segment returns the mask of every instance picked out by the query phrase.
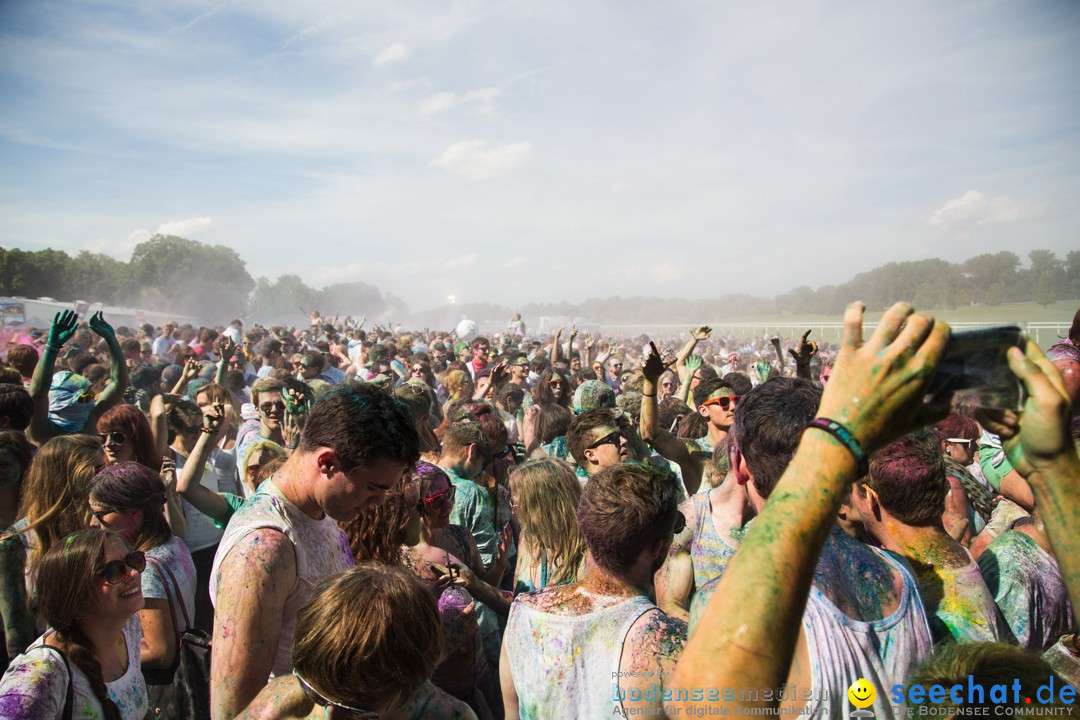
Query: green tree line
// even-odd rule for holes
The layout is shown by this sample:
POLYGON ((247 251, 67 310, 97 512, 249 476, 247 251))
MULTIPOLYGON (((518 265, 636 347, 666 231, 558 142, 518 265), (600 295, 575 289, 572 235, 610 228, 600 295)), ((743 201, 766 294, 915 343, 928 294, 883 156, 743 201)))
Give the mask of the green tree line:
MULTIPOLYGON (((195 316, 206 322, 223 323, 237 316, 270 323, 316 309, 325 314, 382 316, 401 321, 410 320, 409 309, 397 298, 361 281, 340 283, 317 289, 308 286, 296 275, 252 278, 243 259, 232 249, 173 236, 156 235, 136 247, 127 263, 106 255, 84 251, 74 256, 54 249, 30 251, 0 248, 0 295, 55 298, 59 300, 126 305, 195 316)), ((536 303, 512 309, 533 318, 544 315, 582 316, 601 323, 667 322, 676 317, 712 317, 721 307, 725 317, 735 318, 757 314, 796 313, 840 314, 848 302, 861 298, 871 309, 883 309, 897 300, 907 300, 924 309, 949 309, 969 304, 990 305, 1018 302, 1050 303, 1080 298, 1080 251, 1070 251, 1063 260, 1050 250, 1032 250, 1026 266, 1014 252, 985 253, 959 263, 936 259, 889 263, 856 275, 846 283, 816 288, 801 286, 770 299, 741 294, 698 300, 636 296, 593 298, 581 302, 536 303)), ((411 323, 439 328, 465 314, 479 321, 505 322, 512 310, 503 304, 482 303, 413 314, 411 323)))
POLYGON ((49 297, 66 302, 79 300, 190 315, 206 322, 223 323, 240 316, 267 323, 298 315, 301 307, 308 311, 318 309, 326 315, 366 312, 375 316, 390 309, 403 314, 406 310, 393 296, 384 297, 377 288, 361 282, 340 283, 316 290, 307 286, 295 275, 284 275, 272 281, 264 277, 253 279, 238 253, 230 248, 167 235, 156 235, 136 246, 128 262, 103 254, 84 251, 75 256, 53 249, 34 251, 0 248, 0 296, 49 297))

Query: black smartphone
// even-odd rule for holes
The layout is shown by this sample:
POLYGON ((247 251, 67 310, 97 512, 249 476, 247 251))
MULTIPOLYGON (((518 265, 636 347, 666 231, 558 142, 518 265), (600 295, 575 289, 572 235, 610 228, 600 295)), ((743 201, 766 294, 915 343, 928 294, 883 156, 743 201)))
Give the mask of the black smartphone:
POLYGON ((1010 347, 1024 347, 1025 337, 1020 327, 1013 324, 965 330, 953 331, 926 397, 926 403, 950 402, 956 404, 987 408, 1021 410, 1025 399, 1023 386, 1008 367, 1006 353, 1010 347))

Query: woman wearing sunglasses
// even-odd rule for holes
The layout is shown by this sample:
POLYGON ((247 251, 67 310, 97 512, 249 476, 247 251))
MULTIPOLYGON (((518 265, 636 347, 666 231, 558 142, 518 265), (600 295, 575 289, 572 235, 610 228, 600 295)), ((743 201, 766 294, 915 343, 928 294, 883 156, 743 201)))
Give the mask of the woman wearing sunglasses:
POLYGON ((532 389, 532 404, 543 406, 547 404, 556 404, 568 409, 572 409, 572 402, 574 391, 569 379, 569 373, 550 367, 541 372, 539 379, 532 389))
POLYGON ((89 499, 92 526, 104 528, 117 533, 134 549, 145 553, 159 569, 142 575, 142 593, 146 600, 145 606, 139 613, 144 635, 142 647, 142 663, 145 675, 158 687, 171 682, 170 673, 154 673, 171 669, 176 658, 178 633, 186 632, 183 609, 178 605, 181 601, 190 614, 195 606, 196 573, 191 554, 184 542, 172 534, 164 516, 165 488, 158 474, 137 463, 128 462, 106 468, 96 475, 91 484, 89 499), (173 587, 170 578, 174 578, 179 587, 173 587))
POLYGON ((160 469, 162 459, 166 449, 164 445, 159 448, 146 416, 134 405, 122 404, 109 410, 97 421, 97 430, 105 453, 106 465, 112 465, 131 461, 138 462, 156 471, 160 469))
POLYGON ((42 592, 38 613, 50 629, 11 664, 0 683, 0 715, 11 718, 141 720, 147 712, 148 702, 140 664, 141 627, 137 615, 143 605, 140 576, 146 563, 143 553, 131 550, 122 537, 98 528, 87 528, 66 537, 44 554, 38 579, 42 592))

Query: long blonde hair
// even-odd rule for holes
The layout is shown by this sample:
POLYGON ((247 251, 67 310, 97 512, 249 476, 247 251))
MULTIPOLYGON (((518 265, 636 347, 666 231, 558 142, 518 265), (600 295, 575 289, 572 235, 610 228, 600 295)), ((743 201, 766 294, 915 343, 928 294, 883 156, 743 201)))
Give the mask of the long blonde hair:
POLYGON ((38 540, 27 561, 31 577, 35 577, 42 558, 51 547, 62 539, 88 525, 90 516, 88 501, 91 480, 104 463, 101 443, 96 436, 75 434, 56 437, 43 444, 31 464, 24 481, 18 516, 29 523, 11 536, 34 530, 38 540))
POLYGON ((586 547, 577 518, 577 508, 581 495, 581 486, 575 474, 567 463, 552 457, 529 462, 515 469, 509 478, 509 484, 515 499, 515 512, 522 525, 521 541, 531 556, 539 558, 541 550, 547 550, 551 570, 549 585, 575 581, 585 557, 586 547))

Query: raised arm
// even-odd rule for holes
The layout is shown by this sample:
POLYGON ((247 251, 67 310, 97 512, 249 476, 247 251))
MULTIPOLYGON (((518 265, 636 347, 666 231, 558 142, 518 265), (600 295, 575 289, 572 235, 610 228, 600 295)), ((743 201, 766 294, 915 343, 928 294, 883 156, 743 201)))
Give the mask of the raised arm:
MULTIPOLYGON (((678 664, 673 688, 734 687, 778 687, 786 681, 815 567, 840 505, 860 471, 854 452, 833 435, 815 428, 805 433, 790 464, 730 564, 678 664)), ((911 306, 901 302, 887 311, 872 338, 864 344, 861 329, 864 306, 857 302, 846 309, 843 347, 817 414, 843 425, 866 454, 947 412, 947 407, 930 410, 922 404, 924 393, 949 336, 949 327, 924 315, 913 315, 911 306)), ((670 702, 673 714, 688 715, 704 703, 670 702)), ((776 708, 776 702, 746 700, 745 705, 776 708)), ((741 713, 727 702, 729 715, 741 713)))
POLYGON ((48 335, 46 344, 43 348, 32 377, 29 390, 34 406, 33 416, 27 430, 27 435, 32 442, 39 446, 57 434, 57 430, 48 419, 49 403, 49 391, 51 386, 56 357, 62 347, 75 333, 77 326, 77 316, 74 311, 66 310, 55 315, 48 335))
POLYGON ((183 395, 189 382, 199 375, 200 365, 197 360, 193 358, 189 358, 185 364, 181 373, 178 379, 172 390, 172 394, 179 395, 183 395))
POLYGON ((814 341, 807 341, 812 330, 808 329, 801 337, 797 350, 789 349, 788 352, 794 360, 796 368, 796 376, 805 379, 811 379, 810 366, 811 361, 818 351, 818 344, 814 341))
POLYGON ((225 426, 225 409, 221 403, 217 403, 204 417, 204 425, 195 446, 184 465, 177 481, 177 491, 196 509, 224 526, 232 514, 232 509, 221 494, 201 485, 204 468, 216 446, 220 430, 225 426))
POLYGON ((561 334, 565 331, 566 327, 559 327, 556 331, 553 337, 550 355, 551 357, 551 364, 554 365, 558 360, 561 341, 561 334))
POLYGON ((711 329, 708 325, 690 329, 690 338, 678 352, 675 365, 680 381, 684 381, 687 373, 686 362, 687 358, 691 355, 699 342, 708 339, 711 334, 711 329))
POLYGON ((1059 372, 1033 341, 1029 339, 1023 352, 1017 349, 1010 350, 1008 360, 1011 369, 1024 385, 1028 393, 1023 412, 986 413, 979 419, 989 430, 1001 436, 1004 449, 1016 472, 1028 480, 1074 608, 1080 606, 1080 459, 1070 433, 1072 415, 1068 389, 1059 372))
POLYGON ((691 387, 694 376, 703 363, 701 356, 691 355, 684 362, 686 373, 685 379, 680 378, 680 386, 677 395, 678 398, 689 405, 692 410, 696 411, 691 394, 691 387))
POLYGON ((657 395, 656 391, 659 378, 669 366, 662 360, 654 343, 650 341, 650 350, 642 367, 643 383, 639 427, 641 437, 655 449, 661 456, 678 464, 681 470, 687 493, 694 494, 698 489, 704 469, 700 459, 691 454, 684 443, 665 429, 659 428, 657 395))
POLYGON ((110 379, 103 391, 97 395, 95 405, 83 429, 89 428, 91 432, 95 432, 97 419, 109 409, 121 401, 129 383, 129 377, 128 368, 120 345, 110 324, 104 320, 103 313, 100 311, 91 316, 89 323, 90 329, 105 340, 110 360, 110 379))

